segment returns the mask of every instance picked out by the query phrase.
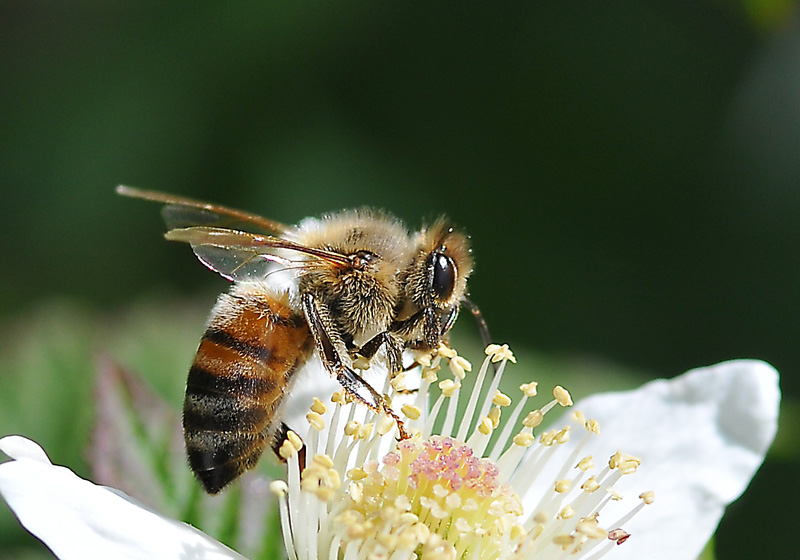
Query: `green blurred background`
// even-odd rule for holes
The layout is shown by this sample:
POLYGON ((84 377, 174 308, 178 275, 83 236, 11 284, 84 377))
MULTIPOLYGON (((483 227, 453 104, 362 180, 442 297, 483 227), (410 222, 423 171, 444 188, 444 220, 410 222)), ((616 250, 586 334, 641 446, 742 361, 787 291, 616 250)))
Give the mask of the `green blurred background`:
MULTIPOLYGON (((785 401, 783 439, 745 497, 731 507, 718 533, 717 557, 789 557, 794 544, 770 536, 792 534, 799 462, 791 421, 796 418, 800 292, 800 23, 795 3, 785 0, 666 2, 639 0, 618 2, 401 3, 367 2, 1 2, 0 7, 0 179, 5 218, 0 240, 0 321, 3 327, 1 386, 7 395, 26 383, 21 372, 37 363, 35 339, 62 337, 80 359, 65 359, 62 410, 84 427, 92 412, 71 410, 66 396, 88 394, 89 388, 70 388, 70 379, 84 379, 99 330, 116 332, 115 348, 124 346, 125 326, 146 338, 148 317, 131 310, 146 300, 164 316, 181 315, 186 300, 186 345, 176 350, 176 377, 165 384, 179 388, 207 308, 226 283, 201 268, 186 247, 164 243, 157 206, 118 197, 112 191, 120 183, 177 193, 247 209, 290 224, 305 216, 365 204, 383 207, 414 225, 445 212, 472 235, 477 264, 470 288, 498 341, 572 360, 616 364, 654 376, 671 376, 692 367, 738 357, 764 358, 780 369, 785 401)), ((25 429, 36 437, 36 421, 0 411, 1 432, 25 429)), ((61 421, 61 431, 78 442, 86 435, 61 421)), ((35 397, 21 413, 36 419, 35 397)), ((12 557, 28 557, 17 539, 12 557)))

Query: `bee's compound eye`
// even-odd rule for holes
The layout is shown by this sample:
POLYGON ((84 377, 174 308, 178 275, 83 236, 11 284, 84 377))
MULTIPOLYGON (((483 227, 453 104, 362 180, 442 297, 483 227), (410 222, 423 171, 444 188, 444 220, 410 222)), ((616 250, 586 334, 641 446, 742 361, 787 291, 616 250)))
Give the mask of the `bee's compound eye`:
POLYGON ((451 258, 441 253, 433 253, 431 265, 432 270, 431 287, 433 297, 439 302, 444 302, 448 300, 452 294, 455 288, 456 278, 456 270, 455 265, 451 258))

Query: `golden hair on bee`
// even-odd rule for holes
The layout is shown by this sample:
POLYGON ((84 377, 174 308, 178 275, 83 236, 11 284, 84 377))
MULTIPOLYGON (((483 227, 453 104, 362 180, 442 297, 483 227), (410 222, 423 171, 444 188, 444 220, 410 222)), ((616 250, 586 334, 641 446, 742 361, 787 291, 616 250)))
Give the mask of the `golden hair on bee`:
POLYGON ((466 297, 467 281, 473 265, 468 238, 441 220, 413 234, 398 219, 367 207, 304 220, 296 228, 250 213, 164 193, 119 187, 118 194, 163 203, 168 239, 188 243, 202 263, 235 283, 228 294, 221 295, 212 311, 188 376, 183 419, 188 462, 205 491, 216 493, 256 464, 266 447, 279 445, 286 428, 281 420, 280 407, 293 382, 315 352, 327 373, 338 381, 352 399, 395 420, 400 439, 407 437, 403 424, 386 399, 360 376, 353 364, 355 359, 373 360, 383 355, 390 376, 403 370, 405 350, 433 353, 452 327, 461 306, 466 306, 478 319, 485 340, 489 336, 478 310, 466 297))

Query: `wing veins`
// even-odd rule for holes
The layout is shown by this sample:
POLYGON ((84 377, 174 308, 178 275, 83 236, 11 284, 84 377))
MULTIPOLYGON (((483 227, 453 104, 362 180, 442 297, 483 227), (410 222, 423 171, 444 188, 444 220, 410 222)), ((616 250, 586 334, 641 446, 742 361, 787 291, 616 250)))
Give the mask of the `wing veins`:
POLYGON ((204 202, 191 198, 148 190, 119 185, 115 191, 120 195, 152 201, 174 206, 191 208, 234 219, 257 226, 265 230, 280 234, 291 232, 291 227, 276 221, 248 212, 219 205, 204 202))
POLYGON ((277 249, 294 251, 340 265, 351 265, 350 259, 345 255, 332 251, 310 247, 285 239, 273 236, 253 234, 248 232, 223 228, 198 226, 194 227, 173 229, 164 234, 167 240, 185 242, 193 245, 210 245, 222 248, 248 249, 259 255, 268 255, 277 249))

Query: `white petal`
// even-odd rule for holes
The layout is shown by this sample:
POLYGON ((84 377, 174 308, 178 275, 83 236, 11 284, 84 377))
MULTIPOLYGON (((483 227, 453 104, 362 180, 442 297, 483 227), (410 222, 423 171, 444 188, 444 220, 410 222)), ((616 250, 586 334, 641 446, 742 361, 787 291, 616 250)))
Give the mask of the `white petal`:
MULTIPOLYGON (((617 487, 633 498, 645 490, 655 490, 655 502, 639 513, 626 527, 633 537, 614 551, 613 558, 695 559, 716 529, 726 506, 742 494, 760 465, 776 434, 780 395, 777 372, 769 365, 758 361, 740 360, 690 371, 672 380, 659 380, 648 383, 636 391, 596 395, 578 403, 575 408, 600 421, 601 437, 593 439, 588 453, 594 453, 596 463, 602 462, 617 449, 642 458, 643 462, 636 474, 624 477, 617 487)), ((607 525, 617 519, 617 513, 603 511, 600 522, 607 525)))
POLYGON ((0 451, 12 459, 17 459, 26 458, 40 462, 47 465, 51 464, 50 460, 42 448, 34 442, 21 436, 12 435, 4 437, 0 440, 0 451))
POLYGON ((80 478, 67 468, 50 464, 43 452, 36 444, 18 436, 0 439, 0 448, 16 460, 0 463, 0 493, 25 527, 42 541, 62 560, 108 559, 135 559, 148 560, 201 558, 205 560, 239 559, 243 557, 196 529, 184 523, 163 517, 138 505, 120 493, 94 484, 80 478))

